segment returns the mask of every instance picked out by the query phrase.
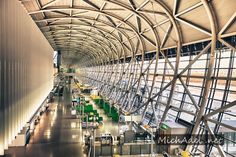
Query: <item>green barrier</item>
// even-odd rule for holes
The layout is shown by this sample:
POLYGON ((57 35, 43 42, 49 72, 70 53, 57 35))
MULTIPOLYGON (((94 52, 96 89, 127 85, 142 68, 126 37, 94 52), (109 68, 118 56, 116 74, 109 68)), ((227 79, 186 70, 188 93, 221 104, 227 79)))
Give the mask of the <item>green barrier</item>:
POLYGON ((79 106, 76 106, 75 109, 76 110, 79 112, 81 112, 83 108, 80 104, 79 106))
POLYGON ((95 114, 98 114, 97 110, 93 110, 94 115, 95 114))
MULTIPOLYGON (((92 122, 95 120, 92 118, 96 117, 96 122, 101 123, 103 121, 103 117, 100 117, 98 111, 95 109, 93 109, 93 105, 89 103, 86 103, 86 105, 82 107, 83 106, 76 106, 75 108, 78 112, 82 111, 83 107, 84 109, 84 114, 86 115, 88 115, 83 118, 83 122, 86 122, 88 119, 88 122, 92 122)), ((96 103, 97 105, 101 103, 103 104, 101 105, 104 105, 104 101, 102 100, 101 102, 100 99, 95 100, 97 101, 96 103)), ((106 106, 109 106, 109 104, 106 104, 106 106)))
POLYGON ((112 113, 117 113, 118 112, 116 108, 113 106, 112 105, 111 112, 112 113))
MULTIPOLYGON (((93 110, 93 106, 90 104, 88 104, 84 106, 84 113, 94 112, 92 113, 96 114, 97 112, 97 110, 93 110)), ((76 106, 75 109, 79 112, 83 110, 83 107, 80 105, 76 106)))
POLYGON ((119 114, 117 113, 113 113, 112 115, 112 119, 114 122, 118 122, 119 120, 119 114))
MULTIPOLYGON (((100 108, 104 110, 105 114, 109 117, 111 117, 112 121, 117 122, 119 121, 119 116, 118 111, 113 105, 111 108, 109 102, 107 102, 102 99, 94 99, 95 104, 100 108)), ((98 118, 98 122, 104 121, 103 120, 103 118, 101 117, 99 117, 96 115, 98 118)))
POLYGON ((93 101, 94 101, 96 105, 98 105, 101 99, 93 99, 93 101))
POLYGON ((103 98, 102 100, 101 98, 98 103, 99 108, 103 108, 104 102, 103 98))
POLYGON ((108 102, 105 102, 103 106, 105 113, 106 114, 108 115, 110 112, 110 106, 108 102))
POLYGON ((102 122, 103 121, 103 117, 98 117, 98 122, 102 122))
POLYGON ((84 107, 84 113, 94 112, 93 111, 93 106, 91 105, 87 105, 85 106, 84 107))

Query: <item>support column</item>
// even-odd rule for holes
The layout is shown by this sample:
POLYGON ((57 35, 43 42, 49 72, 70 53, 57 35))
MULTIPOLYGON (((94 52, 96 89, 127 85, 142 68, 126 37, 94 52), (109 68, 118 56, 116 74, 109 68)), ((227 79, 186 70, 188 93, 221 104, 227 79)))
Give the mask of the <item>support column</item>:
POLYGON ((61 60, 61 51, 58 51, 57 60, 57 64, 58 72, 60 72, 61 60))

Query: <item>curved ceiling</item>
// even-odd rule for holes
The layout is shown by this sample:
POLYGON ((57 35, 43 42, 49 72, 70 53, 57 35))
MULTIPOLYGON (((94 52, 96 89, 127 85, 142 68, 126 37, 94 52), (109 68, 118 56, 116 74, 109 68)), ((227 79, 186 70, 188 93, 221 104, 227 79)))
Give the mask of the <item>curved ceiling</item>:
POLYGON ((235 0, 151 0, 60 0, 20 0, 50 43, 55 50, 61 50, 63 58, 64 64, 71 65, 81 65, 98 64, 127 57, 150 52, 156 52, 175 47, 180 51, 182 45, 190 44, 208 40, 211 40, 216 37, 220 39, 224 37, 235 35, 236 25, 232 24, 235 22, 236 10, 235 0))

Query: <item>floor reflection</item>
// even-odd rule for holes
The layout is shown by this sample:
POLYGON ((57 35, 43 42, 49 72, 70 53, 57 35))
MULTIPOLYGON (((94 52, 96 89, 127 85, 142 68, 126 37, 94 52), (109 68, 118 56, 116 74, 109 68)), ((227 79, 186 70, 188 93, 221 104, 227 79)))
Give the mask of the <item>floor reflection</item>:
POLYGON ((66 89, 64 93, 63 97, 59 97, 52 105, 50 105, 49 111, 43 114, 38 125, 37 125, 33 134, 32 135, 28 145, 25 147, 13 147, 6 151, 5 154, 6 157, 82 157, 84 156, 82 147, 82 143, 80 142, 81 136, 81 131, 79 125, 79 121, 71 118, 70 111, 71 95, 69 87, 64 89, 66 89))

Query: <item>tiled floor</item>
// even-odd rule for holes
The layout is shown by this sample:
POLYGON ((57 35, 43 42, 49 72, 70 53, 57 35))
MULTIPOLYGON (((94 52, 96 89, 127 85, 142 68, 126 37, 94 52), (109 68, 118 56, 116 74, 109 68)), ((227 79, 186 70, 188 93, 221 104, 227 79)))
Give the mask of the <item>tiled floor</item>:
POLYGON ((82 145, 80 138, 81 138, 81 133, 79 125, 79 120, 73 118, 70 114, 70 101, 71 103, 70 88, 65 88, 64 96, 59 98, 51 105, 49 111, 43 114, 39 124, 38 124, 34 133, 31 137, 29 144, 25 147, 13 147, 6 151, 6 157, 84 157, 82 145))

